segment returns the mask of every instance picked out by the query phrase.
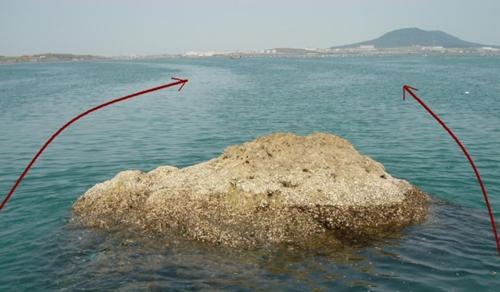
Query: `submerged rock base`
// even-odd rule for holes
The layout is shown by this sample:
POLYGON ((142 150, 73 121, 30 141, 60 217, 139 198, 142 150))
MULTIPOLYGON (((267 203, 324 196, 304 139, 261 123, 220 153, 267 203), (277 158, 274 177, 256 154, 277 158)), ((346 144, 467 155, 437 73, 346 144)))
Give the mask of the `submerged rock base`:
POLYGON ((303 137, 287 133, 279 133, 259 138, 244 144, 227 148, 220 157, 192 166, 180 169, 168 166, 160 167, 147 173, 136 171, 123 171, 107 182, 98 184, 89 190, 74 203, 73 210, 83 224, 90 227, 106 228, 127 227, 138 228, 144 231, 234 247, 252 247, 273 244, 286 243, 301 246, 309 246, 327 238, 330 244, 361 243, 385 233, 398 231, 408 225, 420 222, 426 216, 428 199, 427 195, 405 181, 391 177, 380 163, 358 153, 348 141, 333 135, 316 133, 303 137))

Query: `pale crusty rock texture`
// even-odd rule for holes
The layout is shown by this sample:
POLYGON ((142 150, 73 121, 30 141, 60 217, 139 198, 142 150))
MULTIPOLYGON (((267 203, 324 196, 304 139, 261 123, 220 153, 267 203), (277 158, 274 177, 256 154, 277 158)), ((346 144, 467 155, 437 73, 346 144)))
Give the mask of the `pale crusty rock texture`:
POLYGON ((123 171, 110 180, 98 184, 90 189, 75 202, 73 209, 79 220, 86 226, 102 228, 132 227, 148 232, 235 247, 250 247, 283 243, 304 246, 313 245, 318 242, 327 242, 332 245, 363 242, 386 233, 398 231, 408 225, 420 222, 425 216, 429 197, 406 181, 394 178, 386 172, 381 164, 357 152, 348 141, 330 134, 314 133, 304 137, 289 133, 278 133, 258 138, 253 141, 227 148, 220 157, 182 169, 164 165, 147 173, 139 171, 123 171))

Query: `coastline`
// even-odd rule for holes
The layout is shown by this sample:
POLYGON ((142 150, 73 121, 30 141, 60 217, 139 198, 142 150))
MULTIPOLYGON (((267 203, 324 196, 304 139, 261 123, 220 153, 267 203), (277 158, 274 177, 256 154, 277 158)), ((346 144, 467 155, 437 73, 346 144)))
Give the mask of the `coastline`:
POLYGON ((261 51, 255 51, 241 52, 237 51, 221 52, 192 52, 184 54, 174 54, 115 56, 110 57, 87 55, 61 54, 45 54, 14 56, 8 57, 4 56, 0 56, 0 65, 4 65, 34 63, 51 63, 101 61, 121 61, 144 60, 175 59, 195 59, 218 58, 226 58, 229 60, 237 61, 243 58, 326 58, 330 57, 334 58, 355 57, 403 57, 410 56, 433 57, 500 57, 500 49, 490 48, 458 48, 424 47, 416 46, 414 47, 392 48, 340 48, 310 50, 296 49, 277 49, 261 51), (237 54, 238 58, 233 57, 237 54))

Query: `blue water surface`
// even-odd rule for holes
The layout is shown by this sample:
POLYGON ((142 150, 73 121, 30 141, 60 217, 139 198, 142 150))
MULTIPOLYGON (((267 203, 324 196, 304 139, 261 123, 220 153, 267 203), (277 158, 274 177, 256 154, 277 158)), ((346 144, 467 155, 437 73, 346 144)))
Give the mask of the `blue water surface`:
POLYGON ((5 194, 36 151, 52 133, 77 113, 112 98, 168 82, 171 75, 190 79, 181 93, 171 88, 106 108, 87 117, 67 129, 43 154, 0 215, 0 291, 113 289, 136 290, 167 289, 302 290, 306 289, 431 291, 496 291, 500 285, 500 259, 497 255, 481 193, 470 167, 455 144, 432 118, 414 101, 401 99, 401 86, 407 83, 420 89, 418 93, 460 137, 469 150, 483 176, 495 214, 500 221, 500 57, 432 57, 405 56, 399 57, 317 58, 244 58, 236 60, 221 58, 0 65, 0 194, 5 194), (361 152, 381 162, 392 175, 408 180, 435 198, 430 214, 422 225, 409 227, 400 235, 366 247, 332 251, 307 251, 278 247, 252 251, 235 250, 192 243, 174 244, 126 231, 106 232, 70 225, 72 202, 90 187, 126 169, 150 170, 160 165, 187 166, 218 156, 225 147, 278 131, 291 131, 302 135, 317 131, 333 133, 348 139, 361 152))

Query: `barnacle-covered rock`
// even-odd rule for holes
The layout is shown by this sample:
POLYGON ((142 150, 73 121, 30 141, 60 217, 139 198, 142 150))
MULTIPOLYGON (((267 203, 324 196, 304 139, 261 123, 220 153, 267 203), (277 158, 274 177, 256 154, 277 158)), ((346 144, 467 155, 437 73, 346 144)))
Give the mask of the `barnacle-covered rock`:
POLYGON ((283 243, 305 246, 319 242, 335 245, 349 243, 364 242, 387 232, 399 231, 405 226, 420 222, 426 215, 428 196, 406 181, 395 178, 386 172, 381 164, 357 152, 348 141, 330 134, 314 133, 304 137, 289 133, 276 133, 240 145, 227 147, 221 156, 205 162, 181 169, 170 166, 163 166, 146 173, 139 171, 125 171, 118 174, 112 179, 96 185, 90 189, 75 202, 73 210, 83 224, 90 227, 109 228, 134 227, 147 232, 158 233, 233 247, 250 247, 283 243))

